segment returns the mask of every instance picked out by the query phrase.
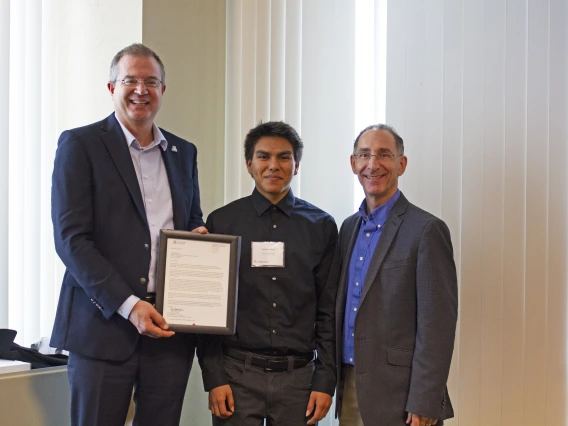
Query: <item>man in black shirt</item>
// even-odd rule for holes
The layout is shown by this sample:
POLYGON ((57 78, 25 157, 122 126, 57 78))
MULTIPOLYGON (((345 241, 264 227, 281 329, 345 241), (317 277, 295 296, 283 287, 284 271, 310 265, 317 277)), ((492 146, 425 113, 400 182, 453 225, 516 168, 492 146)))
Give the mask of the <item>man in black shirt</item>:
POLYGON ((334 315, 336 287, 326 283, 337 238, 337 226, 330 215, 293 195, 290 186, 293 177, 297 174, 304 144, 295 130, 284 122, 268 122, 260 124, 249 132, 245 141, 245 156, 247 168, 256 183, 252 195, 235 201, 211 213, 205 226, 212 233, 238 235, 242 237, 239 279, 239 293, 236 334, 232 336, 202 336, 199 352, 205 388, 209 393, 209 407, 212 412, 214 425, 259 426, 266 420, 269 426, 314 424, 326 415, 331 404, 336 381, 335 363, 334 315))

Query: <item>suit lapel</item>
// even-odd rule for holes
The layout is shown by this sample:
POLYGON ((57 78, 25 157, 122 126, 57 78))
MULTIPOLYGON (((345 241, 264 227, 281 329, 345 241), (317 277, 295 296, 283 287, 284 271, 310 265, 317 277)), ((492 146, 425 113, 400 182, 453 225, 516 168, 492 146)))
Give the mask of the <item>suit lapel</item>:
POLYGON ((349 237, 347 249, 343 254, 343 260, 342 258, 343 265, 347 266, 342 270, 341 279, 342 293, 344 294, 347 283, 349 268, 350 260, 357 238, 360 226, 362 219, 360 215, 357 215, 354 219, 350 229, 348 233, 349 237))
POLYGON ((127 144, 125 140, 123 131, 113 113, 102 122, 101 127, 103 131, 101 136, 110 154, 112 159, 128 190, 137 209, 144 221, 147 225, 147 219, 143 201, 135 171, 127 144))
POLYGON ((365 278, 363 290, 360 301, 360 305, 362 304, 371 287, 373 284, 386 255, 403 221, 400 217, 405 212, 408 205, 408 202, 402 193, 399 198, 391 210, 371 259, 368 271, 365 278))
POLYGON ((177 150, 173 151, 172 141, 168 141, 168 148, 165 150, 161 150, 162 158, 166 167, 172 200, 174 228, 178 230, 187 230, 187 224, 184 218, 185 217, 184 213, 183 182, 181 168, 181 154, 177 150))

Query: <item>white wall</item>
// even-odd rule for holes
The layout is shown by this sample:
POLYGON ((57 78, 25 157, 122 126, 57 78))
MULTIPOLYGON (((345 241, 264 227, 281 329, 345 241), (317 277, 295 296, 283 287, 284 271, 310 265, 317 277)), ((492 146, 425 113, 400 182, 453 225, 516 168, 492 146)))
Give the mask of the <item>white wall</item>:
POLYGON ((204 218, 213 210, 223 204, 224 151, 225 107, 225 0, 144 0, 142 35, 143 42, 157 51, 165 65, 167 77, 167 87, 162 108, 157 118, 157 123, 162 127, 192 142, 197 146, 200 190, 204 218))

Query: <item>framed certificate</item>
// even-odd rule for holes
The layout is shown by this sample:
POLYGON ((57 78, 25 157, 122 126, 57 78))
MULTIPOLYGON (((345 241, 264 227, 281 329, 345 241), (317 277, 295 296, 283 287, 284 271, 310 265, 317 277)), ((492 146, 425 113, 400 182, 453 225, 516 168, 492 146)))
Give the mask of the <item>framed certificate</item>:
POLYGON ((168 323, 171 330, 188 333, 217 334, 235 334, 236 315, 238 288, 238 279, 241 237, 227 235, 194 233, 186 231, 161 230, 158 263, 158 277, 156 288, 156 308, 168 323))

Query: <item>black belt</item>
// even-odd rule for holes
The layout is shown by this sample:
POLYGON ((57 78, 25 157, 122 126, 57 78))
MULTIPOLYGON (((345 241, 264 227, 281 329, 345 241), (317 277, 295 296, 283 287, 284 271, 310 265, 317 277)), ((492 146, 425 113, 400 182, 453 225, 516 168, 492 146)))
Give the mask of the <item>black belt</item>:
MULTIPOLYGON (((229 357, 239 361, 246 362, 247 354, 252 353, 251 361, 251 365, 262 368, 266 371, 282 372, 288 370, 289 357, 283 356, 271 356, 261 355, 236 349, 229 347, 224 347, 224 354, 229 357)), ((304 367, 313 360, 313 354, 302 356, 293 356, 293 369, 304 367)))
POLYGON ((156 293, 147 293, 144 299, 143 300, 153 305, 155 305, 156 301, 156 293))

